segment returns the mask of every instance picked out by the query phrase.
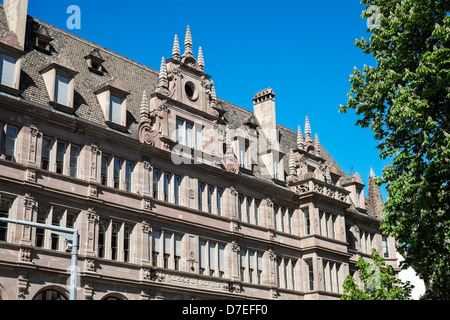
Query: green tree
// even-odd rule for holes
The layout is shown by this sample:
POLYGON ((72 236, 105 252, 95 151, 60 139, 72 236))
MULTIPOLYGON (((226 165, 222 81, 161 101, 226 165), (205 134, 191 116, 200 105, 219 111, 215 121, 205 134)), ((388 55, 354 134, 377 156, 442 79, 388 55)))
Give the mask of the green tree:
POLYGON ((359 287, 354 278, 350 275, 345 279, 343 285, 344 293, 341 297, 341 300, 410 300, 413 287, 408 280, 406 283, 396 278, 396 274, 394 270, 391 266, 386 264, 384 260, 374 248, 371 256, 374 264, 367 262, 361 257, 359 259, 356 266, 359 270, 360 278, 363 285, 362 289, 359 287))
POLYGON ((374 138, 379 141, 380 158, 392 161, 383 171, 382 177, 376 181, 378 185, 385 184, 389 197, 385 204, 386 218, 382 221, 381 228, 392 235, 400 245, 399 250, 405 257, 404 266, 413 266, 417 273, 430 285, 429 289, 434 299, 450 299, 450 291, 445 283, 450 277, 450 137, 450 0, 361 0, 367 6, 361 17, 370 19, 368 24, 369 40, 362 38, 354 43, 366 54, 371 54, 376 60, 377 67, 364 67, 361 71, 355 68, 350 78, 351 88, 348 94, 347 105, 341 105, 340 112, 354 109, 359 117, 356 124, 363 128, 370 128, 374 133, 374 138))

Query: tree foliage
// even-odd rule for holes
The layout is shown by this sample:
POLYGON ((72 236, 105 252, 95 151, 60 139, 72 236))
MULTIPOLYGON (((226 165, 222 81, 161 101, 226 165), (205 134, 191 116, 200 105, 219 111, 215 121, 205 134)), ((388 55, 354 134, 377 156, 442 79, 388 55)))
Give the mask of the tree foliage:
POLYGON ((410 300, 413 287, 408 280, 405 284, 400 280, 396 278, 395 272, 393 268, 385 263, 384 259, 379 255, 377 251, 373 248, 372 255, 373 264, 371 264, 360 257, 356 266, 359 270, 360 278, 364 288, 360 288, 352 276, 348 275, 343 284, 344 293, 341 297, 341 300, 410 300))
POLYGON ((376 59, 377 67, 364 67, 361 71, 355 68, 350 78, 351 86, 346 105, 341 106, 341 113, 353 108, 360 117, 356 124, 363 128, 370 128, 379 144, 380 157, 392 161, 383 171, 383 176, 376 181, 380 185, 385 184, 389 197, 385 204, 385 210, 388 214, 381 224, 382 229, 394 236, 400 246, 399 250, 405 257, 404 266, 412 266, 421 277, 434 288, 435 297, 450 299, 449 286, 439 285, 441 279, 450 279, 450 184, 450 50, 450 0, 361 0, 367 7, 360 17, 376 19, 379 23, 368 29, 370 39, 361 38, 355 42, 356 46, 376 59))

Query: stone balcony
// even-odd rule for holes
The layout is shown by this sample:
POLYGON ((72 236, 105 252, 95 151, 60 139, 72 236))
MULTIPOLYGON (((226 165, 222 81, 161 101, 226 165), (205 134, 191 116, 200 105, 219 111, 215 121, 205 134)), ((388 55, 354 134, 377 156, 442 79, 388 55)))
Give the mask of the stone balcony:
POLYGON ((347 208, 351 205, 351 201, 349 196, 350 192, 342 188, 325 182, 312 177, 289 184, 291 188, 298 196, 302 200, 306 200, 311 198, 315 200, 319 200, 332 203, 332 204, 337 205, 343 208, 347 208))

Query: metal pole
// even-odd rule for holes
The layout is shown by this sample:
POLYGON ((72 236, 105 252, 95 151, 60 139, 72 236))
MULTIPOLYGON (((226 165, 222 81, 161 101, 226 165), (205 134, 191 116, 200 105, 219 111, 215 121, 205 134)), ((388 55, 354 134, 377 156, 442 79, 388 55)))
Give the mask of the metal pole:
POLYGON ((77 254, 79 244, 78 241, 78 230, 76 229, 62 227, 45 224, 34 222, 21 220, 17 220, 8 218, 1 218, 0 216, 0 221, 41 228, 48 229, 53 231, 53 233, 57 234, 72 242, 71 255, 71 264, 70 287, 70 300, 77 300, 77 254))

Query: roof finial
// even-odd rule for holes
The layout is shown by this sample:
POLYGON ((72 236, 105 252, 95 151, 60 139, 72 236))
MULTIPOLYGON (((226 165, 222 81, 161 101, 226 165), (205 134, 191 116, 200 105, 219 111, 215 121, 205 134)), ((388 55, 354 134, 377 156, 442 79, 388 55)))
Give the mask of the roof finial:
POLYGON ((306 114, 305 121, 305 134, 306 138, 310 138, 311 136, 311 129, 308 116, 306 114))
POLYGON ((148 121, 149 119, 149 107, 147 95, 146 90, 144 90, 142 97, 142 99, 140 109, 140 120, 141 122, 148 121))
POLYGON ((166 58, 162 57, 160 70, 159 75, 158 84, 158 88, 160 88, 160 87, 168 89, 168 81, 167 70, 166 66, 165 59, 166 58))
POLYGON ((211 80, 211 100, 216 101, 217 99, 216 95, 215 86, 213 80, 211 80))
POLYGON ((179 60, 180 56, 180 49, 177 34, 175 34, 173 46, 172 53, 173 58, 179 60))
POLYGON ((185 51, 183 55, 184 56, 188 56, 193 57, 192 48, 192 40, 191 33, 189 25, 187 25, 186 34, 184 43, 185 47, 185 51))
POLYGON ((296 175, 296 171, 295 156, 293 151, 291 148, 289 158, 289 175, 296 175))
POLYGON ((204 70, 204 66, 205 66, 202 50, 202 49, 201 45, 199 48, 198 55, 198 60, 197 58, 198 64, 199 66, 202 71, 204 70))
POLYGON ((375 174, 372 167, 370 169, 369 177, 375 177, 375 174))
POLYGON ((316 153, 316 155, 320 156, 321 151, 320 149, 320 145, 318 135, 316 132, 315 137, 314 146, 316 153))
POLYGON ((301 130, 301 126, 299 125, 298 124, 297 141, 297 148, 299 149, 303 149, 304 147, 304 138, 301 130))

